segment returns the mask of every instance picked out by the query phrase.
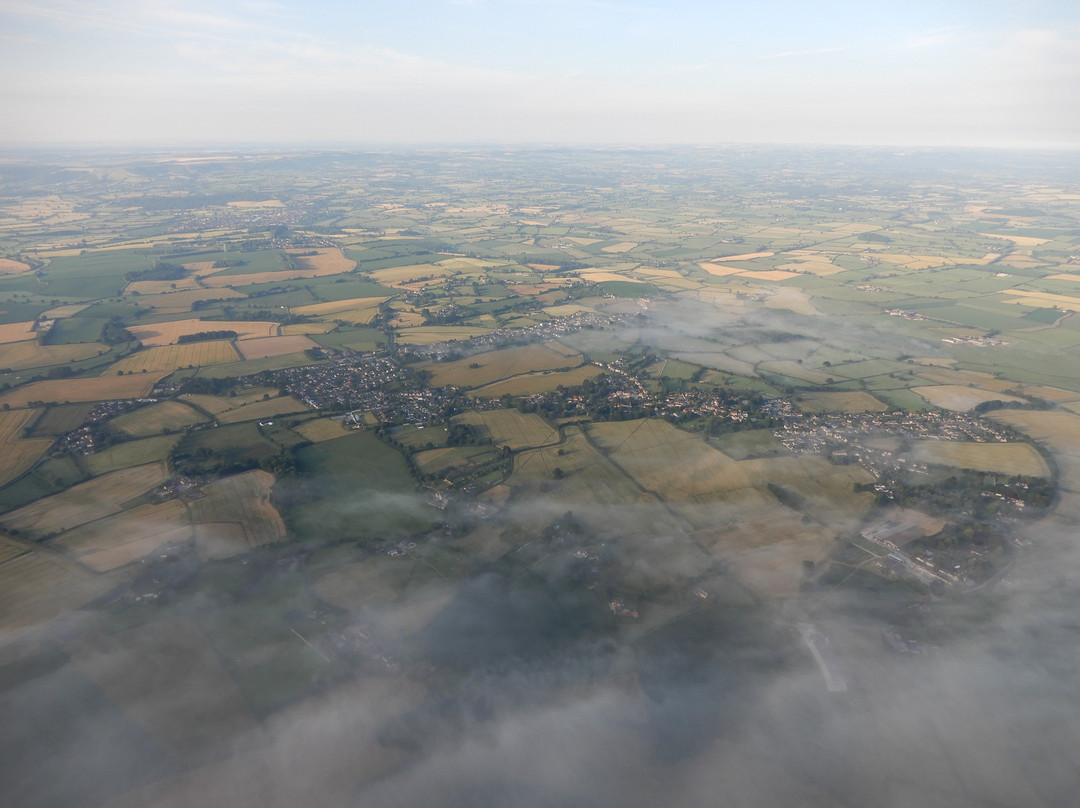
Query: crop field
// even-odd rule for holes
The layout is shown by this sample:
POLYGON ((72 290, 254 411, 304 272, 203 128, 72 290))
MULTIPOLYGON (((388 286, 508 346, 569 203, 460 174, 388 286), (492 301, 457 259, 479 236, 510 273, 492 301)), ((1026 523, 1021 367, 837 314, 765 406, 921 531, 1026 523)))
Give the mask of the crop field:
POLYGON ((244 360, 216 365, 206 366, 198 371, 199 376, 209 378, 225 378, 243 375, 252 375, 267 370, 273 370, 317 363, 306 354, 302 352, 274 357, 252 360, 244 360))
POLYGON ((859 412, 886 411, 890 408, 870 394, 862 391, 848 391, 846 392, 810 392, 800 393, 796 399, 796 405, 802 412, 859 412))
POLYGON ((137 373, 158 371, 171 372, 180 368, 197 367, 235 362, 239 358, 231 340, 215 340, 178 345, 163 345, 138 351, 116 362, 106 370, 104 374, 123 373, 137 373))
POLYGON ((97 342, 77 344, 41 345, 35 340, 26 340, 0 344, 0 367, 16 370, 54 365, 83 360, 105 352, 107 347, 97 342))
POLYGON ((353 324, 366 325, 378 314, 381 304, 388 300, 388 297, 365 297, 305 305, 292 308, 293 313, 298 315, 318 317, 324 320, 341 321, 353 324))
MULTIPOLYGON (((128 330, 145 346, 164 346, 176 343, 181 336, 213 331, 235 331, 240 339, 273 336, 277 335, 278 324, 274 322, 244 321, 204 321, 196 319, 185 319, 151 324, 130 326, 128 330)), ((195 346, 200 343, 190 343, 195 346)))
POLYGON ((280 332, 282 336, 309 335, 313 334, 318 335, 326 334, 335 330, 338 326, 333 323, 294 323, 280 326, 280 332))
MULTIPOLYGON (((129 283, 122 292, 126 295, 150 296, 162 296, 171 292, 182 293, 202 289, 195 277, 188 277, 173 281, 153 280, 137 281, 129 283)), ((140 303, 145 302, 140 299, 140 303)))
POLYGON ((495 458, 495 454, 491 446, 458 446, 432 449, 419 452, 413 455, 412 459, 422 474, 439 474, 453 468, 462 468, 486 462, 495 458))
MULTIPOLYGON (((261 470, 252 470, 211 483, 202 489, 204 496, 191 502, 188 507, 191 523, 216 526, 230 523, 238 526, 239 531, 231 531, 230 555, 242 552, 261 545, 281 541, 286 537, 286 529, 279 513, 269 500, 274 483, 274 475, 261 470), (238 536, 243 543, 235 542, 238 536)), ((219 531, 213 557, 223 557, 225 532, 219 531)))
POLYGON ((291 336, 276 336, 255 338, 238 341, 236 347, 245 360, 261 359, 286 355, 296 353, 319 346, 305 335, 293 335, 291 336))
POLYGON ((469 395, 479 398, 496 398, 508 393, 512 395, 527 395, 555 390, 559 386, 574 386, 602 374, 603 369, 595 365, 589 364, 567 371, 546 371, 538 373, 523 374, 470 391, 469 395))
POLYGON ((208 420, 203 414, 182 403, 175 401, 163 401, 115 417, 108 422, 109 427, 129 437, 146 437, 179 430, 208 420))
POLYGON ((127 468, 165 461, 171 450, 181 439, 181 435, 177 434, 123 442, 91 455, 80 458, 80 462, 92 476, 97 476, 127 468))
POLYGON ((198 289, 150 295, 141 297, 138 301, 140 305, 153 307, 156 313, 189 311, 194 303, 205 300, 232 300, 246 298, 244 294, 228 287, 213 289, 198 289))
POLYGON ((34 321, 27 322, 5 323, 0 325, 0 344, 29 340, 35 338, 35 333, 33 329, 34 321))
POLYGON ((308 410, 307 406, 292 396, 278 396, 268 400, 255 402, 217 414, 220 423, 225 424, 237 423, 243 421, 271 418, 281 415, 291 413, 304 412, 308 410))
POLYGON ((122 504, 159 485, 166 479, 168 473, 164 463, 154 463, 110 473, 73 487, 61 493, 37 501, 0 517, 0 524, 10 530, 18 530, 21 536, 40 539, 110 515, 121 510, 122 504))
POLYGON ((480 386, 521 374, 539 371, 573 368, 582 364, 583 358, 579 353, 569 357, 540 344, 532 344, 478 354, 457 361, 427 364, 422 368, 432 374, 432 386, 452 385, 467 388, 480 386))
POLYGON ((985 401, 998 400, 1016 402, 1022 402, 1023 400, 1004 393, 972 387, 956 385, 938 385, 934 386, 911 387, 911 391, 917 394, 936 407, 956 411, 966 411, 985 401))
POLYGON ((105 592, 115 584, 101 579, 46 551, 31 551, 0 561, 0 632, 44 623, 50 619, 79 608, 105 592))
POLYGON ((303 254, 311 251, 306 249, 288 250, 294 262, 302 269, 311 273, 308 277, 316 277, 343 274, 351 272, 357 265, 356 261, 346 257, 339 248, 317 248, 314 255, 303 254))
POLYGON ((300 424, 292 428, 308 440, 317 443, 347 435, 350 431, 345 428, 343 420, 332 418, 316 418, 300 424))
POLYGON ((0 258, 0 275, 9 275, 18 274, 29 271, 31 268, 28 264, 7 258, 0 258))
POLYGON ((0 469, 0 486, 18 477, 33 465, 49 448, 53 442, 51 438, 37 439, 20 439, 24 428, 35 415, 35 411, 0 411, 0 449, 3 453, 4 462, 0 469))
POLYGON ((392 267, 374 270, 368 273, 372 280, 384 286, 399 288, 419 282, 429 281, 436 283, 440 282, 443 278, 459 274, 458 270, 436 264, 420 264, 415 265, 392 267))
POLYGON ((62 550, 73 559, 97 572, 105 572, 138 560, 170 542, 181 542, 192 538, 192 529, 187 524, 186 508, 180 500, 171 500, 159 505, 144 505, 83 524, 62 534, 49 542, 50 546, 62 550))
POLYGON ((917 441, 912 444, 912 457, 915 462, 954 466, 960 468, 1036 477, 1047 477, 1051 474, 1044 459, 1033 447, 1025 443, 989 443, 946 441, 917 441))
POLYGON ((398 593, 380 573, 376 565, 369 561, 361 561, 339 567, 318 580, 315 585, 315 590, 319 597, 331 605, 343 609, 358 609, 388 603, 397 597, 398 593))
POLYGON ((466 326, 418 326, 399 330, 396 335, 396 341, 401 343, 425 345, 444 341, 463 340, 489 333, 490 329, 466 326))
POLYGON ((454 422, 474 425, 486 437, 490 437, 495 446, 508 446, 515 451, 522 449, 552 445, 560 440, 559 432, 546 423, 540 416, 532 413, 522 413, 515 409, 498 409, 483 411, 470 411, 454 417, 454 422))

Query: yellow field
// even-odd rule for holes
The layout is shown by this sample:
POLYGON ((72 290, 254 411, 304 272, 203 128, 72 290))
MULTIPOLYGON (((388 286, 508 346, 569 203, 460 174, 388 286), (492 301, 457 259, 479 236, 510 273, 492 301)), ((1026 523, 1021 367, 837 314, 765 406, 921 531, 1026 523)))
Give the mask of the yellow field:
POLYGON ((59 319, 73 316, 78 313, 87 308, 90 304, 81 303, 73 304, 61 305, 44 312, 41 316, 47 319, 59 319))
POLYGON ((0 465, 0 485, 5 484, 20 475, 32 466, 52 444, 52 439, 48 438, 20 440, 23 428, 36 414, 36 410, 18 410, 14 411, 0 411, 0 451, 2 458, 0 465))
POLYGON ((249 420, 272 418, 284 414, 308 411, 308 407, 292 396, 278 396, 265 401, 260 401, 245 405, 222 413, 217 416, 220 423, 226 424, 249 420))
POLYGON ((149 280, 132 282, 125 286, 123 293, 127 295, 144 295, 157 296, 174 292, 178 293, 186 291, 201 290, 200 285, 195 277, 187 277, 172 281, 149 280))
POLYGON ((788 279, 793 277, 797 277, 800 273, 780 270, 747 270, 739 273, 740 276, 750 278, 756 280, 779 281, 788 279))
POLYGON ((71 563, 44 550, 32 550, 0 562, 0 631, 6 632, 25 627, 39 625, 51 619, 79 608, 113 587, 115 583, 94 576, 71 563))
POLYGON ((280 356, 294 353, 298 353, 311 348, 315 348, 319 346, 305 335, 294 335, 292 336, 275 336, 256 338, 238 341, 236 347, 245 360, 257 359, 280 356))
POLYGON ((980 235, 1011 241, 1019 246, 1030 247, 1038 246, 1047 242, 1049 239, 1008 235, 1003 235, 991 233, 980 233, 980 235))
POLYGON ((762 251, 764 252, 759 252, 722 257, 713 260, 716 262, 733 262, 749 260, 760 258, 770 257, 774 255, 774 253, 770 251, 762 251))
POLYGON ((156 435, 207 421, 205 416, 188 406, 176 401, 163 401, 114 418, 108 423, 112 428, 126 435, 134 437, 143 437, 156 435))
POLYGON ((184 394, 180 396, 181 400, 188 402, 214 415, 262 400, 264 395, 268 394, 272 396, 277 394, 276 388, 256 387, 238 391, 236 396, 217 396, 201 394, 184 394))
POLYGON ((58 402, 82 402, 145 397, 156 383, 165 376, 167 372, 149 372, 128 376, 107 376, 34 382, 0 396, 0 404, 6 403, 13 407, 25 407, 31 401, 58 402))
POLYGON ((279 199, 270 199, 261 201, 232 201, 226 202, 227 206, 241 208, 281 208, 286 207, 279 199))
POLYGON ((1011 297, 1004 302, 1024 305, 1042 307, 1053 307, 1072 312, 1080 311, 1080 297, 1076 297, 1050 293, 1021 291, 1022 290, 1004 290, 1000 293, 1011 297))
POLYGON ((698 263, 699 267, 712 275, 721 277, 741 274, 745 272, 745 268, 740 268, 730 267, 722 265, 710 263, 698 263))
POLYGON ((566 317, 578 313, 592 313, 594 309, 577 304, 566 304, 555 306, 546 307, 542 310, 553 317, 566 317))
POLYGON ((298 249, 286 250, 301 269, 309 273, 306 277, 317 277, 347 273, 356 268, 357 262, 346 257, 340 248, 332 247, 328 248, 319 248, 315 250, 316 255, 300 255, 312 251, 308 249, 298 249))
POLYGON ((35 340, 26 340, 22 341, 0 344, 0 367, 16 370, 64 363, 86 359, 107 351, 107 347, 99 343, 84 343, 42 346, 35 340))
POLYGON ((444 341, 462 340, 488 333, 490 329, 467 326, 417 326, 417 327, 401 329, 395 336, 397 342, 408 344, 420 344, 424 345, 444 341))
POLYGON ((296 314, 319 317, 327 321, 335 321, 339 320, 353 324, 366 325, 378 314, 380 307, 389 297, 369 297, 367 298, 356 298, 302 306, 293 308, 292 312, 296 314))
POLYGON ((888 253, 873 253, 877 258, 909 269, 916 270, 948 265, 955 265, 955 261, 949 258, 939 256, 915 255, 888 253))
POLYGON ((36 336, 33 330, 34 321, 28 321, 26 322, 0 324, 0 344, 20 341, 32 339, 36 336))
POLYGON ((64 533, 50 542, 50 546, 63 550, 76 561, 98 572, 109 571, 142 558, 170 542, 184 542, 192 537, 192 528, 186 524, 187 516, 185 505, 180 500, 171 500, 158 505, 145 505, 91 522, 64 533))
POLYGON ((1050 471, 1043 458, 1036 450, 1026 443, 987 443, 948 441, 917 441, 912 444, 912 455, 915 461, 921 463, 946 465, 975 470, 997 472, 1013 475, 1050 477, 1050 471))
POLYGON ((1019 402, 1023 400, 1000 392, 957 385, 939 385, 926 387, 915 387, 909 388, 933 405, 945 409, 956 411, 966 411, 985 401, 997 400, 1019 402))
POLYGON ((638 242, 621 242, 616 244, 610 245, 601 249, 602 252, 612 253, 627 252, 638 246, 638 242))
POLYGON ((462 387, 476 387, 520 374, 537 371, 573 368, 581 364, 584 358, 578 354, 569 357, 539 344, 532 344, 478 354, 452 362, 426 364, 422 368, 430 373, 432 385, 439 387, 450 385, 462 387))
POLYGON ((240 357, 230 340, 216 340, 178 345, 163 345, 135 352, 111 365, 102 375, 106 376, 120 372, 130 372, 140 374, 144 371, 170 371, 191 366, 197 367, 238 361, 240 357))
POLYGON ((600 283, 608 281, 614 281, 640 284, 644 285, 644 281, 625 276, 614 272, 595 270, 580 270, 575 273, 584 280, 594 283, 600 283))
POLYGON ((820 276, 826 276, 846 271, 841 267, 828 261, 822 260, 800 260, 778 265, 779 270, 787 270, 799 273, 808 273, 820 276))
POLYGON ((868 393, 861 391, 843 391, 841 392, 811 392, 799 394, 796 399, 796 405, 802 412, 859 412, 886 411, 890 408, 868 393))
POLYGON ((29 271, 31 267, 27 264, 12 259, 4 258, 0 258, 0 275, 11 275, 29 271))
POLYGON ((127 329, 145 346, 162 346, 174 344, 181 336, 213 331, 235 331, 240 339, 264 337, 277 335, 278 324, 274 322, 252 321, 204 321, 196 319, 186 319, 152 324, 131 326, 127 329))
POLYGON ((604 372, 602 368, 589 364, 567 371, 550 371, 520 375, 475 389, 469 392, 469 396, 483 398, 497 398, 507 393, 514 395, 527 395, 555 390, 559 386, 573 386, 581 384, 586 379, 594 378, 604 372))
POLYGON ((270 494, 274 481, 274 475, 261 470, 253 470, 214 482, 202 489, 205 496, 190 503, 189 508, 191 522, 205 526, 196 537, 197 543, 201 537, 203 542, 199 549, 205 556, 218 558, 243 552, 260 545, 282 541, 286 536, 286 528, 278 512, 270 502, 270 494), (235 525, 231 530, 219 529, 224 525, 235 525))
POLYGON ((483 411, 471 411, 455 416, 454 422, 477 426, 497 446, 509 446, 513 450, 517 450, 551 445, 557 443, 560 439, 559 431, 551 427, 538 415, 531 413, 521 413, 514 409, 498 409, 483 411))
POLYGON ((282 325, 280 328, 280 335, 287 336, 317 334, 324 334, 333 331, 337 326, 333 323, 299 323, 295 324, 282 325))
POLYGON ((306 439, 316 443, 341 437, 349 433, 341 419, 325 418, 317 418, 303 423, 293 428, 306 439))
POLYGON ((113 472, 73 487, 63 492, 36 501, 0 517, 0 521, 7 529, 17 529, 23 537, 37 539, 71 529, 120 511, 123 503, 162 483, 168 477, 165 463, 159 462, 113 472))
POLYGON ((371 279, 385 286, 398 287, 425 278, 439 278, 457 274, 457 270, 435 264, 420 264, 376 270, 370 273, 371 279))

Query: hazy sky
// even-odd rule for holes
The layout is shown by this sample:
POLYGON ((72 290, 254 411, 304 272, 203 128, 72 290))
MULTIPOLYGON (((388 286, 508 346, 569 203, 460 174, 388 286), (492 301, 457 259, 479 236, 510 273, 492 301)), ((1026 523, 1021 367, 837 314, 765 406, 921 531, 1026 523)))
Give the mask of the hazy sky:
POLYGON ((326 142, 726 142, 739 141, 1002 146, 1080 146, 1080 4, 1073 0, 920 0, 888 3, 795 0, 630 2, 599 0, 451 0, 224 2, 161 0, 0 0, 0 142, 326 142))

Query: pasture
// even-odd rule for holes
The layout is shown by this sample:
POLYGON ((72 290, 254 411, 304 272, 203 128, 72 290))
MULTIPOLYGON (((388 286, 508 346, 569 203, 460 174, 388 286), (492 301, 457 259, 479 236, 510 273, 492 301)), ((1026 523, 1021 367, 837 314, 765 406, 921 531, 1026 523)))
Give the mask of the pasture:
POLYGON ((323 320, 338 321, 356 325, 367 325, 379 313, 380 307, 389 297, 363 297, 305 305, 293 308, 292 312, 297 315, 317 317, 323 320))
POLYGON ((260 470, 253 470, 212 482, 201 490, 204 496, 191 502, 188 507, 191 522, 211 529, 200 530, 196 536, 197 549, 205 556, 219 558, 234 555, 265 544, 281 541, 286 537, 286 528, 277 510, 269 501, 274 482, 273 474, 260 470), (236 525, 232 530, 220 530, 219 527, 226 524, 236 525))
POLYGON ((316 443, 341 437, 349 433, 342 419, 328 418, 316 418, 304 422, 292 428, 306 439, 316 443))
POLYGON ((88 403, 83 404, 63 405, 49 407, 34 421, 30 436, 35 437, 58 436, 75 429, 82 425, 86 417, 93 409, 93 405, 88 403))
POLYGON ((453 422, 472 425, 481 433, 482 437, 490 438, 494 446, 508 446, 514 451, 556 444, 561 439, 559 431, 548 424, 538 415, 531 413, 522 413, 515 409, 496 409, 483 411, 471 411, 455 416, 453 422))
POLYGON ((79 458, 79 462, 92 477, 127 468, 166 461, 171 449, 181 440, 179 434, 153 437, 115 444, 97 453, 79 458))
POLYGON ((1050 471, 1044 459, 1033 447, 1026 443, 990 443, 947 441, 917 441, 912 443, 910 457, 917 463, 945 465, 974 470, 1035 477, 1050 477, 1050 471))
POLYGON ((843 391, 841 392, 805 392, 797 394, 795 401, 797 408, 803 412, 865 412, 888 411, 889 407, 867 392, 859 391, 843 391))
POLYGON ((966 411, 985 401, 998 400, 1013 402, 1023 402, 1020 398, 996 391, 958 385, 938 385, 936 386, 922 386, 909 388, 914 392, 936 407, 956 411, 966 411))
POLYGON ((532 372, 572 368, 580 365, 584 358, 579 354, 567 356, 540 344, 531 344, 523 346, 476 354, 458 361, 424 364, 421 368, 431 374, 431 385, 435 387, 450 385, 467 388, 480 386, 521 374, 532 372))
POLYGON ((307 411, 308 407, 292 396, 277 396, 264 401, 258 401, 220 413, 217 417, 219 422, 223 424, 229 424, 251 420, 273 418, 285 414, 307 411))
POLYGON ((147 437, 175 431, 200 423, 204 423, 208 420, 203 414, 184 404, 177 401, 162 401, 118 416, 107 422, 110 429, 130 437, 147 437))
POLYGON ((159 371, 170 372, 181 368, 198 367, 235 362, 240 360, 231 340, 215 340, 179 345, 162 345, 135 352, 111 365, 104 374, 123 373, 138 373, 159 371))

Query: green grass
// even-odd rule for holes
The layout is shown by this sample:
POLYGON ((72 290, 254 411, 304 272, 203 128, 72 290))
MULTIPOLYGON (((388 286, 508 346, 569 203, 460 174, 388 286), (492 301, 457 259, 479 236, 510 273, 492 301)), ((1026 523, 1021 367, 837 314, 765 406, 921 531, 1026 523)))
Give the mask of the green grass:
POLYGON ((293 534, 302 540, 331 541, 347 538, 371 540, 397 539, 431 530, 437 522, 437 511, 424 503, 416 493, 416 484, 403 457, 368 431, 358 431, 344 437, 298 450, 296 454, 302 477, 281 478, 275 485, 273 499, 293 534))
POLYGON ((98 453, 80 458, 79 463, 93 477, 109 472, 153 462, 165 460, 173 446, 181 440, 179 435, 155 437, 116 444, 98 453))

